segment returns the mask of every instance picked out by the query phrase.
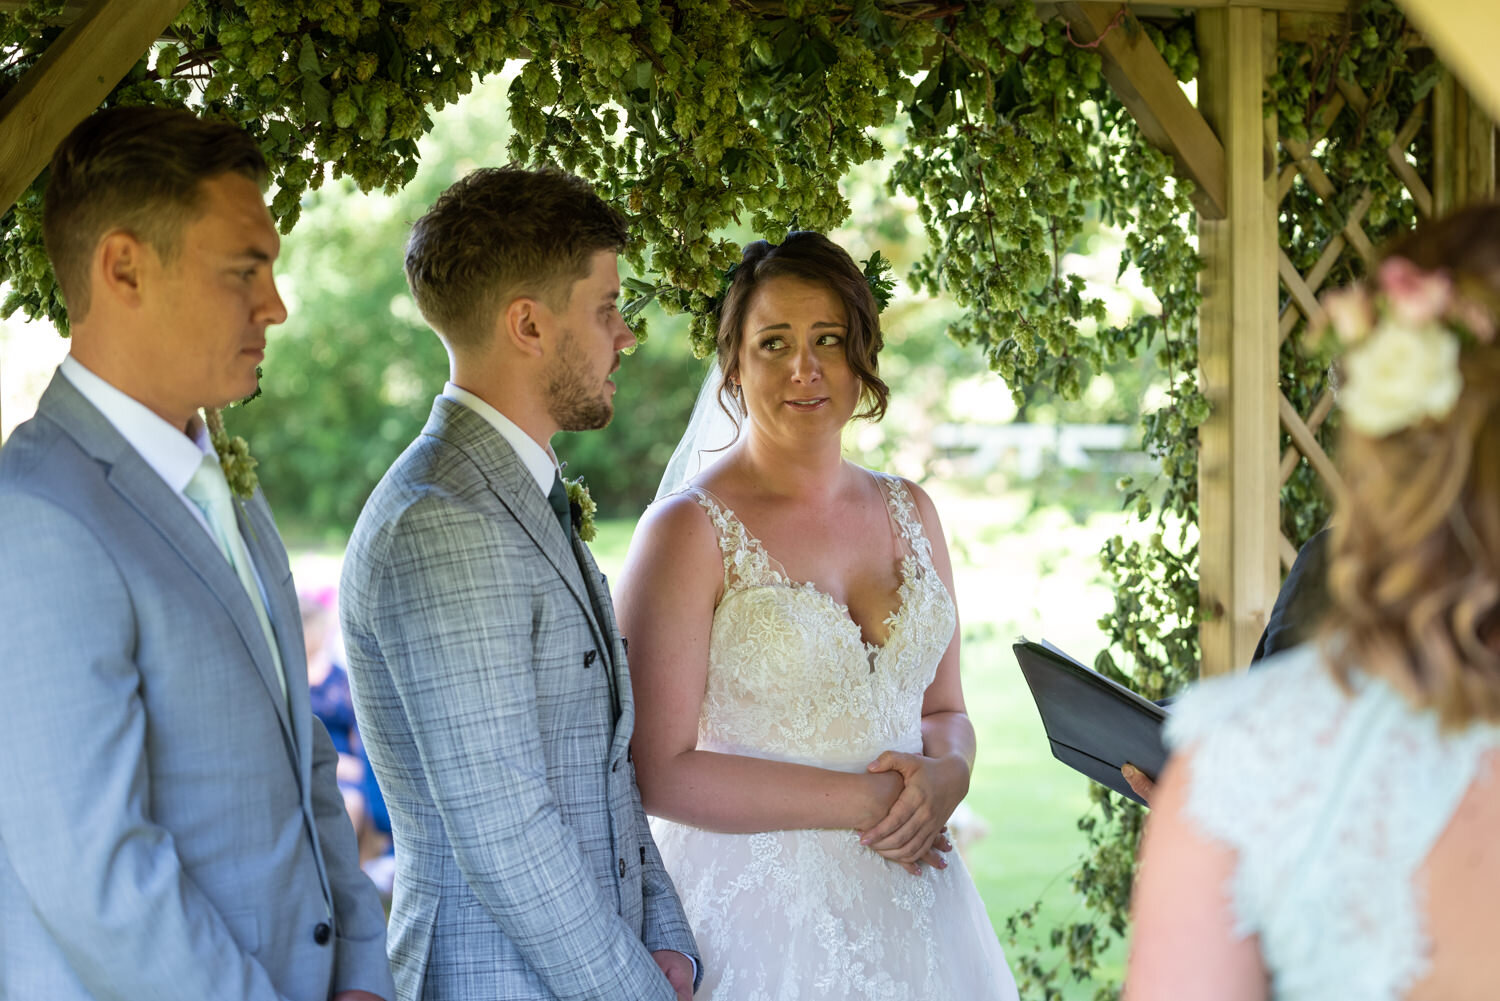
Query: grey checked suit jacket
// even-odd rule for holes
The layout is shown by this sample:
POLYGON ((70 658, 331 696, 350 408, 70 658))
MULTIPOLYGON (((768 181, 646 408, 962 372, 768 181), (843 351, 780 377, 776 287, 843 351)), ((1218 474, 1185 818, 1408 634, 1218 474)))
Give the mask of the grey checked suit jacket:
POLYGON ((333 990, 360 988, 393 997, 380 900, 358 866, 356 843, 335 781, 336 755, 326 732, 310 713, 299 615, 285 552, 260 494, 241 508, 241 530, 266 586, 289 691, 290 715, 252 606, 232 568, 180 499, 65 377, 56 375, 31 419, 0 450, 0 947, 0 998, 33 1001, 283 999, 325 1001, 333 990))
POLYGON ((424 430, 381 480, 359 519, 346 556, 341 601, 353 692, 366 745, 391 811, 397 869, 389 937, 392 963, 401 1001, 544 999, 670 1000, 675 996, 648 951, 674 949, 696 957, 696 945, 647 827, 628 752, 634 717, 624 653, 603 579, 576 533, 565 534, 531 475, 500 434, 474 411, 439 396, 424 430))

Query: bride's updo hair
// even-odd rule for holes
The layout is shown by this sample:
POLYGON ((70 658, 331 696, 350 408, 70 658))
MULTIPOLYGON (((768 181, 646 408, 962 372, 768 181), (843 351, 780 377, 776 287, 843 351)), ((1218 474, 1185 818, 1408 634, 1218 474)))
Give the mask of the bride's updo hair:
POLYGON ((721 307, 716 339, 718 365, 724 380, 719 392, 721 405, 737 421, 743 409, 730 390, 739 372, 739 354, 749 305, 757 289, 769 279, 786 276, 821 284, 836 294, 845 307, 849 330, 843 342, 849 367, 860 380, 863 409, 853 416, 878 421, 885 415, 890 389, 878 375, 878 354, 883 345, 879 312, 866 277, 847 252, 818 232, 796 230, 779 245, 760 240, 746 246, 721 307))
MULTIPOLYGON (((1325 626, 1335 675, 1346 684, 1354 671, 1385 678, 1415 706, 1435 709, 1444 728, 1455 729, 1477 721, 1500 722, 1500 344, 1466 341, 1458 358, 1463 387, 1450 413, 1379 437, 1360 433, 1345 422, 1341 437, 1341 463, 1346 483, 1333 524, 1328 580, 1331 606, 1325 626)), ((1470 208, 1419 229, 1387 251, 1427 272, 1443 272, 1458 290, 1496 319, 1500 312, 1500 204, 1470 208)))

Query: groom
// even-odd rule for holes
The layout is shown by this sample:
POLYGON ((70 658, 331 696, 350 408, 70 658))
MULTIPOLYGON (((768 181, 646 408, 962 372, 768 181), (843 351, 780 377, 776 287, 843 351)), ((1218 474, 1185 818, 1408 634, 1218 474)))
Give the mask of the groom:
POLYGON ((696 945, 648 830, 628 752, 634 714, 625 657, 604 580, 575 530, 549 439, 558 431, 602 428, 613 414, 611 374, 634 337, 620 316, 617 256, 627 237, 623 219, 580 180, 556 170, 479 169, 450 187, 413 227, 405 267, 415 301, 449 352, 452 373, 422 433, 381 480, 360 517, 345 560, 342 607, 355 700, 370 757, 391 810, 397 865, 390 936, 392 962, 401 1001, 463 999, 689 999, 697 978, 696 945))

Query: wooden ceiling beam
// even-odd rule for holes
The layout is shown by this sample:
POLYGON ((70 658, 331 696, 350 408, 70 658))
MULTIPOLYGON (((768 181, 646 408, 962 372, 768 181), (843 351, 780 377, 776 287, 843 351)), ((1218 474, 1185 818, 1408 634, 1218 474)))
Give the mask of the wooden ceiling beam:
POLYGON ((1491 121, 1500 121, 1500 65, 1495 58, 1494 45, 1500 26, 1500 6, 1491 1, 1476 3, 1471 0, 1397 0, 1397 5, 1419 31, 1427 38, 1438 57, 1479 104, 1491 121))
POLYGON ((186 0, 93 0, 49 47, 39 62, 0 100, 0 208, 11 206, 46 165, 56 145, 80 122, 92 112, 186 6, 186 0))
MULTIPOLYGON (((66 0, 63 6, 58 19, 60 23, 70 23, 78 17, 88 6, 87 0, 66 0)), ((28 0, 0 0, 0 13, 12 13, 26 7, 28 0)))
POLYGON ((1153 43, 1126 8, 1121 18, 1121 4, 1067 0, 1059 4, 1059 13, 1067 19, 1076 44, 1097 44, 1106 80, 1136 120, 1144 137, 1173 158, 1179 175, 1194 183, 1193 201, 1203 219, 1224 219, 1228 203, 1224 146, 1189 98, 1153 43))

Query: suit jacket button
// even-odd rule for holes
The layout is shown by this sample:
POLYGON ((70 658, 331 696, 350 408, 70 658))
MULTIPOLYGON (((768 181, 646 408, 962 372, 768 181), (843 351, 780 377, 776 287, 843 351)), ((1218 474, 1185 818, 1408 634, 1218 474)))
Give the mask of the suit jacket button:
POLYGON ((618 869, 620 878, 624 879, 626 872, 626 865, 624 859, 621 857, 618 861, 618 869))
POLYGON ((329 924, 325 922, 319 922, 315 927, 313 934, 313 938, 316 944, 320 946, 326 945, 330 941, 332 934, 331 928, 329 924))

